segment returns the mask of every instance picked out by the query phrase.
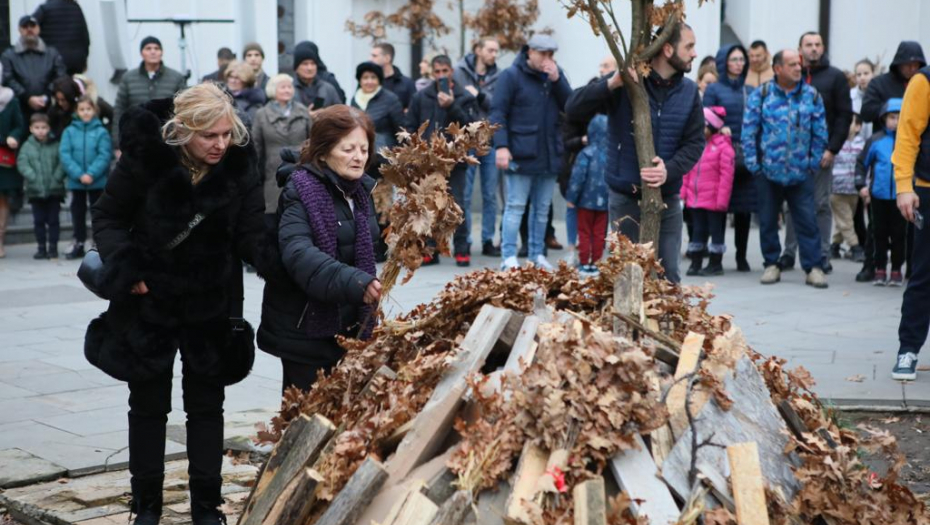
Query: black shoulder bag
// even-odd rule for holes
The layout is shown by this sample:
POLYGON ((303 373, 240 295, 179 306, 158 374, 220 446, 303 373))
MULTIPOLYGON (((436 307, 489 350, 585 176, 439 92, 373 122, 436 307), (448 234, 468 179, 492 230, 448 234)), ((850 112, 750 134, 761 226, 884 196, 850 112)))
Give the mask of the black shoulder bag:
MULTIPOLYGON (((77 274, 79 279, 86 288, 100 298, 106 300, 110 300, 102 293, 103 285, 103 278, 105 274, 105 264, 95 247, 86 253, 78 270, 77 274)), ((208 215, 198 212, 188 224, 186 229, 165 245, 164 250, 169 251, 177 247, 187 239, 195 227, 201 223, 208 215)))

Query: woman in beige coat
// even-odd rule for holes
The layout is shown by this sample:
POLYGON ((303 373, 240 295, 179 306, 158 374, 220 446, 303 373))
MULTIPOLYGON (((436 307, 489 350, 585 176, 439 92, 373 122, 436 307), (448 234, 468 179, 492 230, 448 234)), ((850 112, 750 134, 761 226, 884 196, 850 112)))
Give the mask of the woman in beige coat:
POLYGON ((266 219, 272 221, 275 215, 281 190, 276 179, 276 170, 281 163, 280 152, 284 147, 298 149, 309 137, 312 120, 306 107, 293 97, 295 92, 292 77, 286 74, 279 74, 269 79, 265 90, 270 102, 257 111, 251 130, 253 140, 259 159, 259 166, 263 174, 266 219))

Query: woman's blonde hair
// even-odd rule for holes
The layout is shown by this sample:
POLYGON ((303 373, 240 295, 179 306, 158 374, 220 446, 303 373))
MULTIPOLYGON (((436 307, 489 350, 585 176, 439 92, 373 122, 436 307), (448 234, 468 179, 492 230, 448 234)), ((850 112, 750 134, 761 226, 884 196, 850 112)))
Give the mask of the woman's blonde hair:
POLYGON ((277 87, 280 82, 288 82, 293 85, 294 80, 292 76, 286 73, 280 73, 275 75, 268 80, 265 90, 266 94, 268 100, 275 100, 277 87))
POLYGON ((228 82, 228 78, 234 73, 243 83, 246 88, 251 88, 255 86, 256 76, 254 69, 246 62, 234 61, 229 63, 223 74, 223 78, 228 82))
POLYGON ((229 95, 214 83, 204 83, 185 89, 174 96, 174 115, 162 126, 162 135, 167 145, 183 146, 189 143, 195 133, 209 129, 224 117, 228 118, 232 126, 232 144, 242 146, 248 143, 249 137, 247 129, 237 114, 235 106, 229 95))

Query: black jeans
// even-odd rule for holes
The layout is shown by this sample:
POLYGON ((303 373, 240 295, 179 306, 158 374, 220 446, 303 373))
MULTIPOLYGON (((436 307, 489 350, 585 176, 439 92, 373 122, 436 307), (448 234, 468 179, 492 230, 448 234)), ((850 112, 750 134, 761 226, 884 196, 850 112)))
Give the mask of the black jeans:
MULTIPOLYGON (((184 411, 187 415, 186 427, 187 431, 186 441, 189 463, 188 472, 192 481, 217 485, 221 484, 221 471, 223 452, 223 405, 225 398, 225 387, 216 380, 190 373, 185 366, 182 379, 184 411)), ((164 475, 164 463, 167 415, 171 410, 172 376, 168 376, 150 381, 129 383, 129 470, 134 479, 143 480, 158 478, 164 475)))
POLYGON ((870 205, 874 236, 874 261, 876 270, 887 270, 889 247, 891 252, 891 271, 900 271, 905 260, 907 231, 907 223, 899 211, 895 200, 889 200, 873 199, 870 205))
MULTIPOLYGON (((453 169, 450 175, 449 184, 450 191, 454 200, 462 209, 464 215, 465 199, 465 191, 467 183, 467 164, 457 164, 453 169)), ((469 231, 467 221, 463 221, 455 230, 453 236, 453 253, 466 255, 470 253, 469 236, 469 231)))
POLYGON ((751 224, 751 213, 734 213, 734 243, 736 251, 736 260, 742 260, 746 259, 747 255, 748 242, 751 224))
POLYGON ((87 237, 86 218, 89 199, 89 205, 92 206, 101 195, 104 190, 72 190, 72 195, 71 210, 75 241, 82 244, 86 241, 87 237))
POLYGON ((60 215, 61 197, 47 197, 30 199, 34 222, 34 231, 37 243, 40 249, 45 249, 47 243, 50 248, 57 249, 57 244, 59 240, 60 226, 59 213, 60 215))
POLYGON ((725 239, 726 212, 717 212, 701 209, 694 209, 690 209, 693 226, 693 236, 690 240, 688 248, 688 252, 697 253, 701 252, 706 249, 709 253, 716 254, 723 254, 726 248, 725 239))
MULTIPOLYGON (((899 327, 899 354, 910 352, 917 354, 925 342, 930 328, 930 311, 927 307, 930 302, 930 225, 925 224, 922 229, 915 229, 912 258, 913 269, 904 294, 901 310, 901 319, 899 327)), ((930 188, 915 187, 914 189, 920 200, 919 212, 925 217, 930 217, 930 188)))

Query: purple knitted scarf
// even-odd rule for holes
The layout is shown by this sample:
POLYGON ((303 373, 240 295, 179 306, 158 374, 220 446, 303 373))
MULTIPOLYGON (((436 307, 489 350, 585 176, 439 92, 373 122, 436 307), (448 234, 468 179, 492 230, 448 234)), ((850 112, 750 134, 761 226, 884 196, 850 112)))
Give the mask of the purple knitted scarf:
MULTIPOLYGON (((334 199, 324 182, 304 169, 300 169, 292 174, 295 187, 308 216, 314 243, 317 248, 331 257, 337 260, 337 222, 334 199)), ((339 189, 352 199, 354 207, 355 241, 355 267, 372 276, 376 276, 376 270, 373 243, 369 223, 369 198, 360 180, 349 181, 339 178, 339 189)), ((333 304, 308 298, 308 306, 303 322, 308 334, 312 338, 326 338, 334 336, 340 331, 338 310, 333 304)), ((359 323, 369 320, 361 338, 368 339, 375 324, 372 305, 365 305, 359 308, 359 323)), ((348 328, 354 332, 359 328, 357 324, 348 328)))

